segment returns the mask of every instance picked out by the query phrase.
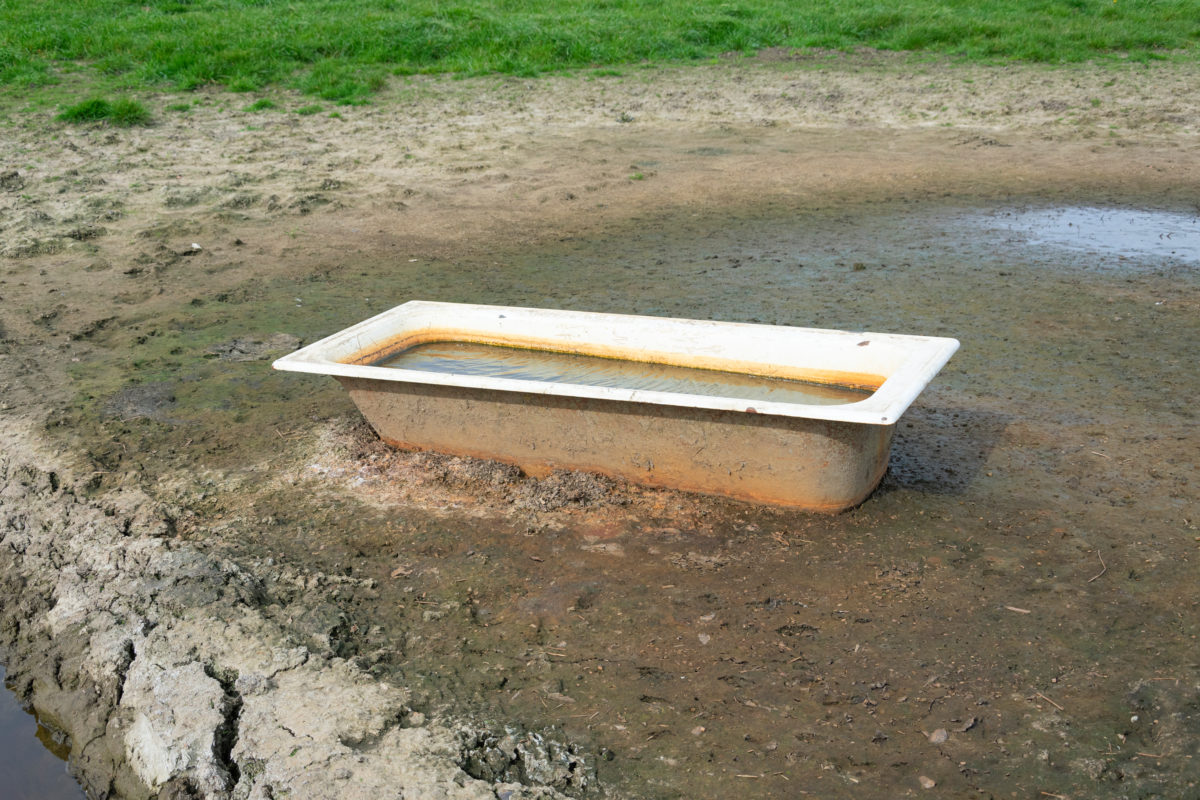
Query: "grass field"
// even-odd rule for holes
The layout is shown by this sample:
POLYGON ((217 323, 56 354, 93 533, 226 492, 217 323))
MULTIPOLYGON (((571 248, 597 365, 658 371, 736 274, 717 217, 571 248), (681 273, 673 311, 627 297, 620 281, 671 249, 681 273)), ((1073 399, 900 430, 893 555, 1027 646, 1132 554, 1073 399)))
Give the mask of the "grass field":
POLYGON ((428 72, 537 74, 545 71, 704 59, 731 52, 750 53, 766 48, 871 48, 950 55, 970 60, 1060 63, 1102 59, 1195 59, 1200 41, 1200 0, 905 0, 887 5, 876 0, 589 0, 105 0, 0 0, 0 88, 21 95, 55 83, 68 71, 96 90, 113 91, 164 88, 186 90, 212 84, 243 92, 284 85, 341 104, 359 102, 381 87, 389 75, 428 72))

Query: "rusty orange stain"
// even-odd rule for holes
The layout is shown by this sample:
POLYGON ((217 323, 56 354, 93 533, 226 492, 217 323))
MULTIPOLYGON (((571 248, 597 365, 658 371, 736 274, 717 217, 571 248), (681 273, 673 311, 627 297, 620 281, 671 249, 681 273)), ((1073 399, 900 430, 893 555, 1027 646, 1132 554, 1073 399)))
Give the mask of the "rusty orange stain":
POLYGON ((459 342, 509 347, 565 354, 590 356, 618 360, 693 368, 753 376, 785 379, 871 391, 877 390, 887 377, 869 373, 794 367, 768 363, 691 354, 615 347, 590 343, 567 344, 555 339, 510 336, 504 334, 446 327, 406 332, 356 352, 340 362, 357 365, 374 365, 416 345, 439 342, 459 342))

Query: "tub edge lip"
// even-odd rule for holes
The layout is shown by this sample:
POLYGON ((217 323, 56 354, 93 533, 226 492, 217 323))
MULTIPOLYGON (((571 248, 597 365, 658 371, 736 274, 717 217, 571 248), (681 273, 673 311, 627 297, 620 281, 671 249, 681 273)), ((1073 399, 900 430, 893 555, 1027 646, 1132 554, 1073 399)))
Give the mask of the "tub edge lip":
POLYGON ((321 339, 273 362, 275 370, 419 385, 423 384, 496 391, 662 405, 872 425, 893 425, 958 349, 961 343, 953 338, 778 326, 743 323, 500 306, 409 301, 321 339), (907 356, 870 397, 853 403, 826 405, 757 401, 742 398, 685 394, 430 372, 343 363, 328 355, 372 327, 415 311, 453 311, 466 309, 497 314, 538 313, 561 319, 610 320, 697 323, 716 330, 726 327, 785 330, 815 335, 844 335, 885 337, 890 341, 911 346, 907 356))

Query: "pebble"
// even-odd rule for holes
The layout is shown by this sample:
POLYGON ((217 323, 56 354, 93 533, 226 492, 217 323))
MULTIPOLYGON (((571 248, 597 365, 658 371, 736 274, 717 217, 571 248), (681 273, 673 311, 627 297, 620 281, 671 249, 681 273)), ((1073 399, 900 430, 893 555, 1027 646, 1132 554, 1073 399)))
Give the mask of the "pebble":
POLYGON ((946 742, 949 735, 947 730, 943 728, 939 728, 932 732, 928 737, 930 742, 936 744, 940 744, 946 742))
POLYGON ((923 775, 918 777, 918 780, 922 788, 927 789, 931 789, 936 786, 936 782, 932 779, 923 775))
POLYGON ((711 640, 711 636, 708 634, 702 633, 697 636, 701 645, 707 645, 711 640))

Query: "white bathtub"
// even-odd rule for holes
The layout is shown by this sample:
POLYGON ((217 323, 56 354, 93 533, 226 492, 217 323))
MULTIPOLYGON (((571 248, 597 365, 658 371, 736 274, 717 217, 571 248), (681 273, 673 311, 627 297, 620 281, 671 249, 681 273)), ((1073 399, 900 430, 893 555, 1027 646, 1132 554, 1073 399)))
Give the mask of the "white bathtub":
POLYGON ((959 347, 955 339, 565 311, 411 301, 276 360, 276 369, 330 375, 340 380, 379 436, 392 445, 506 461, 538 476, 556 468, 589 470, 642 483, 827 511, 836 511, 860 503, 875 487, 886 468, 893 427, 900 416, 959 347), (864 399, 831 405, 438 372, 378 366, 380 362, 420 343, 454 341, 518 347, 867 389, 864 399))

